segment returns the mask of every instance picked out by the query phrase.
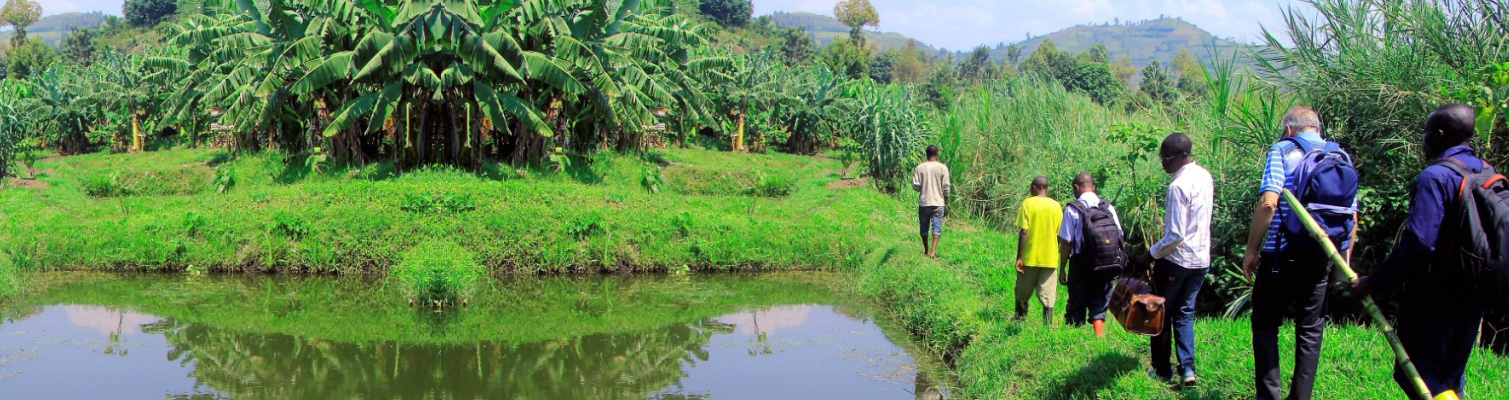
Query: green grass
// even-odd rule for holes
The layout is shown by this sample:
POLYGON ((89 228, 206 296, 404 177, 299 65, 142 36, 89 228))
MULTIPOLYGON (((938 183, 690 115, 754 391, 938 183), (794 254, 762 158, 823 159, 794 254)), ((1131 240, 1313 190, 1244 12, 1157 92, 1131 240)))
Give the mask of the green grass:
MULTIPOLYGON (((1008 266, 1015 240, 980 221, 950 219, 937 261, 920 256, 912 200, 888 196, 870 188, 828 189, 837 178, 836 160, 780 155, 744 155, 694 150, 668 150, 641 157, 601 155, 575 162, 564 174, 490 166, 480 176, 438 167, 396 175, 390 167, 328 168, 318 173, 284 165, 279 155, 252 155, 214 163, 236 176, 230 191, 190 190, 171 195, 89 196, 80 177, 140 173, 139 164, 181 166, 225 158, 209 150, 176 150, 144 154, 67 157, 40 162, 49 189, 7 188, 0 191, 0 243, 19 269, 273 270, 295 272, 384 272, 422 240, 449 240, 471 252, 489 272, 660 271, 686 266, 699 271, 774 269, 842 271, 851 281, 842 284, 892 314, 923 345, 953 361, 959 387, 954 392, 966 398, 1251 398, 1250 330, 1246 319, 1202 319, 1196 324, 1202 386, 1180 392, 1170 391, 1142 375, 1148 362, 1146 340, 1111 328, 1109 340, 1095 340, 1088 330, 1009 320, 1014 273, 1008 266), (759 171, 772 180, 793 182, 786 196, 761 196, 733 186, 717 195, 685 194, 685 187, 712 187, 737 171, 759 171), (659 166, 664 189, 655 195, 645 184, 645 176, 659 166)), ((1390 379, 1391 354, 1379 335, 1363 327, 1335 325, 1328 331, 1316 391, 1322 397, 1397 398, 1400 393, 1390 379)), ((324 337, 365 334, 350 327, 313 314, 284 317, 269 309, 266 317, 245 322, 283 332, 324 337)), ((1468 385, 1477 398, 1509 397, 1500 380, 1509 360, 1480 350, 1472 361, 1468 385)), ((207 288, 159 288, 138 292, 147 311, 176 315, 190 313, 190 302, 149 300, 165 293, 219 290, 207 288)), ((613 314, 578 310, 526 310, 555 317, 547 329, 589 329, 572 325, 613 314)), ((235 291, 203 296, 192 304, 234 303, 256 297, 261 278, 251 278, 235 291)), ((142 187, 194 187, 172 181, 192 174, 151 174, 142 187)), ((300 291, 310 301, 339 298, 339 282, 328 289, 300 291)), ((618 293, 640 285, 636 278, 601 290, 618 293)), ((55 283, 27 282, 43 298, 55 283)), ((110 289, 129 293, 137 288, 116 284, 110 289)), ((1060 290, 1060 310, 1068 296, 1060 290)))
POLYGON ((446 238, 466 247, 491 271, 660 270, 686 265, 699 270, 786 268, 820 269, 851 265, 875 237, 846 232, 877 232, 881 222, 870 210, 900 205, 871 190, 827 190, 821 183, 833 178, 820 172, 836 168, 836 162, 793 156, 749 156, 750 162, 769 166, 758 174, 767 183, 752 186, 760 195, 677 195, 685 187, 704 187, 727 176, 728 155, 699 151, 667 151, 648 158, 599 156, 561 174, 493 167, 481 176, 445 168, 432 168, 395 176, 387 165, 311 172, 284 166, 280 157, 269 155, 247 156, 215 164, 235 178, 229 191, 217 194, 206 177, 214 174, 208 163, 224 156, 201 150, 178 150, 142 154, 69 157, 39 162, 40 179, 52 188, 0 190, 4 246, 23 268, 180 270, 192 266, 212 271, 241 269, 328 272, 382 271, 396 262, 398 255, 426 238, 446 238), (420 194, 470 197, 473 208, 445 213, 406 211, 420 194), (133 187, 179 189, 135 190, 119 196, 90 195, 88 181, 103 176, 138 176, 133 187), (643 185, 643 175, 665 160, 668 190, 656 195, 643 185), (199 172, 155 173, 166 168, 199 172), (597 226, 582 232, 583 223, 597 226), (149 196, 137 193, 176 193, 149 196))
POLYGON ((21 289, 23 275, 18 270, 7 254, 0 252, 0 300, 5 300, 17 294, 21 289))

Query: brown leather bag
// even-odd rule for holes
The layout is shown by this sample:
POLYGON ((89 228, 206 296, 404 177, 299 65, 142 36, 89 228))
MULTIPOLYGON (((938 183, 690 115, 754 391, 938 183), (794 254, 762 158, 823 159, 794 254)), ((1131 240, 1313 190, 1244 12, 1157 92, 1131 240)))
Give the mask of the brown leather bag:
POLYGON ((1119 278, 1116 283, 1109 304, 1109 310, 1127 332, 1140 335, 1155 336, 1163 331, 1165 319, 1165 299, 1161 296, 1154 295, 1152 288, 1146 281, 1136 278, 1119 278))

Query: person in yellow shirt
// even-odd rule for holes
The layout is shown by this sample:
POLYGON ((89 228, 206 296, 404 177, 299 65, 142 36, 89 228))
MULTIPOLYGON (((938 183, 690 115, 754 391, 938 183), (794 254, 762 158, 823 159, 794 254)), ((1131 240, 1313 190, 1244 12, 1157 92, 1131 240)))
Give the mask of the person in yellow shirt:
POLYGON ((1056 297, 1058 268, 1060 253, 1057 235, 1062 219, 1062 208, 1059 203, 1048 196, 1048 180, 1041 176, 1032 179, 1031 196, 1024 200, 1019 209, 1016 223, 1020 230, 1017 247, 1015 297, 1016 318, 1024 319, 1028 310, 1028 300, 1035 292, 1042 305, 1045 325, 1051 324, 1056 297))

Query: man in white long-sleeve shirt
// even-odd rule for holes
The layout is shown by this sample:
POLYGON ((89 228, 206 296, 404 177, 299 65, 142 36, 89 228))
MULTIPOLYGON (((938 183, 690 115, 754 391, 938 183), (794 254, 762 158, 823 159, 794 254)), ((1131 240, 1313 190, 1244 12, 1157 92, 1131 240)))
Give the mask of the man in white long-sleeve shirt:
POLYGON ((936 257, 936 251, 941 233, 943 219, 946 214, 945 204, 950 191, 950 177, 948 167, 938 161, 939 150, 937 146, 931 145, 925 149, 927 161, 915 167, 912 183, 913 189, 919 192, 919 217, 920 233, 924 254, 929 257, 936 257), (931 233, 931 243, 929 243, 929 233, 931 233))
POLYGON ((1185 134, 1175 133, 1165 138, 1160 147, 1160 157, 1163 169, 1173 177, 1166 194, 1164 229, 1162 238, 1151 246, 1148 254, 1143 256, 1138 264, 1146 265, 1156 258, 1152 286, 1166 301, 1166 317, 1163 332, 1152 338, 1151 355, 1152 369, 1148 374, 1156 379, 1167 381, 1177 377, 1179 383, 1189 387, 1195 383, 1193 314, 1197 295, 1203 285, 1210 262, 1210 227, 1214 192, 1212 178, 1208 171, 1194 163, 1191 140, 1185 134), (1170 364, 1170 347, 1176 347, 1178 367, 1176 372, 1170 364))

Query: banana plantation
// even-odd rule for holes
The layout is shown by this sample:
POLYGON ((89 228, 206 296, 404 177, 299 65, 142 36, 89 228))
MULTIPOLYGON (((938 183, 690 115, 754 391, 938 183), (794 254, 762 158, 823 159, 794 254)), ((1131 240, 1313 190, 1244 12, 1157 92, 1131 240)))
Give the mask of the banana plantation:
MULTIPOLYGON (((0 122, 4 137, 3 165, 16 165, 40 151, 63 155, 96 152, 134 152, 173 146, 215 146, 242 152, 272 151, 351 164, 390 162, 402 167, 441 163, 473 168, 491 160, 519 165, 602 150, 636 152, 706 137, 737 150, 779 149, 809 154, 878 135, 908 94, 837 75, 816 63, 790 67, 767 51, 740 54, 709 42, 713 29, 664 0, 587 0, 495 1, 227 0, 186 11, 157 27, 162 42, 131 52, 112 51, 92 62, 59 62, 25 79, 9 78, 0 83, 0 108, 8 111, 0 122)), ((902 125, 916 128, 915 116, 902 125)))

